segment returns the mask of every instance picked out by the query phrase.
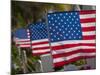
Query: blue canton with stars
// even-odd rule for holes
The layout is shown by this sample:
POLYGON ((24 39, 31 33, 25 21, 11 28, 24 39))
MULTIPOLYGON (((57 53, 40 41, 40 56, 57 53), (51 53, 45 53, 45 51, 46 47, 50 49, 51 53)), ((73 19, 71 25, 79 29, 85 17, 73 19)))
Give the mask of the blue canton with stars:
POLYGON ((50 41, 53 42, 61 41, 68 40, 81 40, 82 38, 82 31, 80 22, 79 13, 78 11, 73 11, 69 12, 65 12, 53 13, 48 13, 48 24, 50 36, 50 41))
POLYGON ((17 29, 14 33, 14 35, 16 38, 23 39, 28 39, 27 30, 22 28, 17 29))
POLYGON ((48 34, 47 33, 47 27, 45 23, 40 22, 38 23, 29 25, 28 27, 30 32, 30 39, 32 40, 36 40, 43 39, 47 38, 48 34))

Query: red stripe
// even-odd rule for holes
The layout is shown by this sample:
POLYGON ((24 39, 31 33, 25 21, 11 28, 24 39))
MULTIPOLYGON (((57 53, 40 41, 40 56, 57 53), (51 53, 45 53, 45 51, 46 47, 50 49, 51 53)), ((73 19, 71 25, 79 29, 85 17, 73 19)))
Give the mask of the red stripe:
POLYGON ((78 12, 82 15, 85 14, 95 14, 96 12, 96 10, 85 10, 78 12))
POLYGON ((36 45, 43 44, 48 44, 50 42, 46 41, 42 41, 44 42, 40 42, 32 43, 32 45, 36 45))
POLYGON ((80 46, 80 44, 63 44, 65 45, 53 46, 52 45, 52 50, 59 50, 69 48, 73 47, 80 46))
POLYGON ((82 53, 80 52, 85 53, 89 53, 96 52, 96 50, 94 49, 81 49, 74 51, 65 53, 55 54, 54 53, 53 58, 56 58, 65 57, 78 53, 82 53))
POLYGON ((83 36, 83 40, 92 40, 96 38, 96 36, 94 35, 90 35, 88 36, 83 36))
POLYGON ((40 50, 47 49, 51 49, 49 48, 51 47, 47 46, 45 47, 44 47, 32 48, 34 50, 40 50))
POLYGON ((84 56, 86 57, 81 56, 80 57, 76 57, 67 61, 65 61, 54 63, 54 67, 56 67, 54 68, 64 66, 66 63, 66 65, 73 62, 77 61, 84 58, 86 59, 87 58, 92 58, 96 56, 84 56))
POLYGON ((49 54, 51 52, 43 52, 41 53, 32 53, 33 56, 39 56, 45 54, 49 54))
MULTIPOLYGON (((77 44, 65 44, 62 46, 63 45, 56 46, 52 46, 52 50, 57 50, 66 49, 79 46, 94 46, 96 45, 92 43, 90 44, 85 43, 81 44, 83 43, 79 43, 77 44)), ((74 43, 74 42, 73 41, 73 43, 74 43)))
POLYGON ((96 22, 96 19, 94 18, 90 18, 86 19, 80 19, 80 22, 83 23, 95 22, 96 22))
POLYGON ((82 27, 82 31, 84 32, 89 31, 95 31, 96 29, 96 27, 82 27))
POLYGON ((85 43, 81 43, 81 46, 96 46, 96 44, 94 43, 89 44, 85 43))
POLYGON ((60 67, 66 65, 64 64, 69 64, 69 63, 77 61, 81 59, 81 57, 76 57, 70 60, 66 61, 65 61, 54 63, 54 67, 60 67))

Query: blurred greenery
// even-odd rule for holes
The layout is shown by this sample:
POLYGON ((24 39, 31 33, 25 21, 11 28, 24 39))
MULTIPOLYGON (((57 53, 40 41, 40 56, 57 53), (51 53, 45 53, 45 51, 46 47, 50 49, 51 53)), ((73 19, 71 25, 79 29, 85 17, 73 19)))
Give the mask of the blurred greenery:
MULTIPOLYGON (((13 33, 16 29, 21 28, 26 28, 28 24, 33 23, 40 21, 44 19, 45 15, 47 12, 48 11, 68 11, 73 10, 73 5, 65 4, 58 4, 42 3, 30 2, 16 1, 12 1, 11 3, 12 7, 11 5, 11 11, 12 27, 12 31, 13 33)), ((18 54, 19 54, 18 51, 18 49, 15 45, 12 39, 12 44, 11 53, 12 61, 11 59, 12 63, 12 67, 11 65, 12 69, 11 67, 12 71, 11 69, 13 75, 15 74, 22 73, 23 73, 22 66, 22 62, 21 64, 20 58, 18 54), (13 66, 16 65, 16 67, 13 66)), ((32 56, 32 53, 30 49, 23 49, 25 50, 27 54, 26 53, 27 57, 27 62, 28 66, 27 67, 28 71, 27 73, 31 72, 35 72, 35 66, 34 62, 35 62, 41 58, 37 56, 32 56)), ((71 64, 80 65, 84 64, 84 60, 83 63, 81 60, 73 63, 71 64)), ((55 71, 58 71, 64 68, 62 67, 58 68, 56 68, 55 71)), ((22 54, 22 51, 21 52, 22 54)))

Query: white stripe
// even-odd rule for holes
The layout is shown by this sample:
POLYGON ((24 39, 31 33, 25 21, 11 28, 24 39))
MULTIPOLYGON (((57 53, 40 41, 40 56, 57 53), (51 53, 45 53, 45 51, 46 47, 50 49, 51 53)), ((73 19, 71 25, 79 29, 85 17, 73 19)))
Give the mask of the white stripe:
POLYGON ((91 31, 87 32, 82 32, 83 34, 83 36, 94 35, 96 35, 96 32, 94 31, 91 31))
POLYGON ((95 18, 97 16, 94 14, 82 14, 84 15, 80 15, 80 19, 92 18, 95 18))
POLYGON ((32 45, 32 48, 36 48, 43 47, 48 47, 50 45, 48 44, 41 44, 37 45, 32 45))
POLYGON ((85 43, 95 43, 95 40, 72 40, 74 41, 70 40, 65 41, 55 42, 51 43, 51 46, 56 46, 66 44, 72 44, 85 43))
POLYGON ((83 56, 95 56, 97 54, 95 53, 79 53, 71 55, 67 57, 54 58, 53 62, 56 63, 64 61, 67 61, 72 59, 76 57, 83 56))
POLYGON ((94 22, 90 23, 81 23, 81 26, 84 27, 92 27, 96 26, 96 23, 94 22))
POLYGON ((19 45, 19 47, 30 47, 30 45, 19 45))
POLYGON ((17 44, 30 44, 30 40, 29 42, 17 42, 17 44))
POLYGON ((69 48, 58 50, 52 50, 52 53, 53 55, 58 54, 66 53, 74 51, 77 51, 79 49, 95 49, 95 46, 78 46, 76 47, 69 48))
POLYGON ((30 41, 30 39, 16 39, 16 41, 30 41))
POLYGON ((49 52, 50 50, 51 49, 47 49, 45 50, 33 50, 32 53, 38 53, 49 52))
POLYGON ((41 39, 39 40, 33 40, 32 43, 44 42, 49 40, 47 39, 41 39))

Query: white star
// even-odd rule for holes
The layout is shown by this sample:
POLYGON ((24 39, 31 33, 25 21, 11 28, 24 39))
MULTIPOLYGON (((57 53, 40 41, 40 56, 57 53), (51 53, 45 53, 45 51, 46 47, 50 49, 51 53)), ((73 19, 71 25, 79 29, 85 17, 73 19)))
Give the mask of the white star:
POLYGON ((70 14, 73 15, 73 13, 70 14))
POLYGON ((63 38, 66 39, 66 37, 63 38))
POLYGON ((68 15, 68 13, 65 14, 68 15))
POLYGON ((62 16, 62 13, 59 15, 62 16))
POLYGON ((60 19, 59 15, 57 18, 60 19))
POLYGON ((66 24, 66 22, 63 23, 66 24))
POLYGON ((74 35, 74 40, 76 38, 74 35))
POLYGON ((53 15, 56 16, 56 14, 53 15))
POLYGON ((63 20, 61 18, 61 22, 63 22, 63 20))
POLYGON ((69 28, 69 25, 68 26, 69 28))
POLYGON ((78 26, 80 26, 79 23, 78 26))
POLYGON ((51 39, 52 41, 54 40, 52 39, 51 39))
POLYGON ((71 32, 69 31, 68 31, 69 33, 71 32))
POLYGON ((79 28, 76 27, 75 29, 77 30, 79 28))
POLYGON ((78 37, 81 38, 81 36, 78 37))
POLYGON ((54 21, 57 22, 57 20, 54 21))
POLYGON ((51 21, 48 22, 51 23, 51 21))
POLYGON ((61 34, 60 36, 62 36, 61 34))
POLYGON ((64 27, 64 25, 61 26, 64 27))
POLYGON ((65 19, 67 17, 64 16, 63 18, 65 19))
POLYGON ((53 34, 52 32, 51 35, 53 34))
POLYGON ((71 31, 73 29, 71 26, 71 31))
POLYGON ((60 25, 60 23, 57 24, 60 25))
POLYGON ((76 20, 78 21, 80 19, 77 18, 76 20))
POLYGON ((75 33, 75 30, 74 31, 75 33))
POLYGON ((60 40, 60 38, 57 39, 60 40))
POLYGON ((69 36, 69 39, 71 39, 71 36, 69 36))
POLYGON ((58 26, 55 27, 58 28, 58 26))
POLYGON ((72 16, 75 18, 77 16, 72 16))
POLYGON ((75 20, 75 25, 77 23, 75 20))
POLYGON ((73 36, 73 32, 71 35, 73 36))
POLYGON ((74 14, 77 15, 77 12, 74 14))
POLYGON ((61 29, 58 30, 61 31, 61 29))
POLYGON ((49 28, 52 29, 52 27, 49 28))
POLYGON ((53 36, 56 37, 56 35, 53 36))
POLYGON ((50 17, 50 15, 47 16, 50 17))
POLYGON ((59 34, 59 32, 56 33, 59 34))
POLYGON ((68 34, 65 35, 68 36, 68 34))
POLYGON ((77 31, 80 32, 80 30, 77 31))
POLYGON ((72 17, 72 21, 74 21, 74 19, 72 17))
POLYGON ((67 28, 64 29, 67 30, 67 28))
POLYGON ((65 33, 64 30, 63 33, 65 33))
POLYGON ((69 23, 72 24, 72 22, 69 23))
POLYGON ((51 19, 53 20, 53 16, 51 19))
POLYGON ((71 16, 68 17, 71 18, 71 16))
POLYGON ((75 35, 80 35, 78 33, 75 35))
POLYGON ((51 25, 54 26, 54 24, 51 25))
POLYGON ((52 30, 55 31, 55 29, 52 30))

